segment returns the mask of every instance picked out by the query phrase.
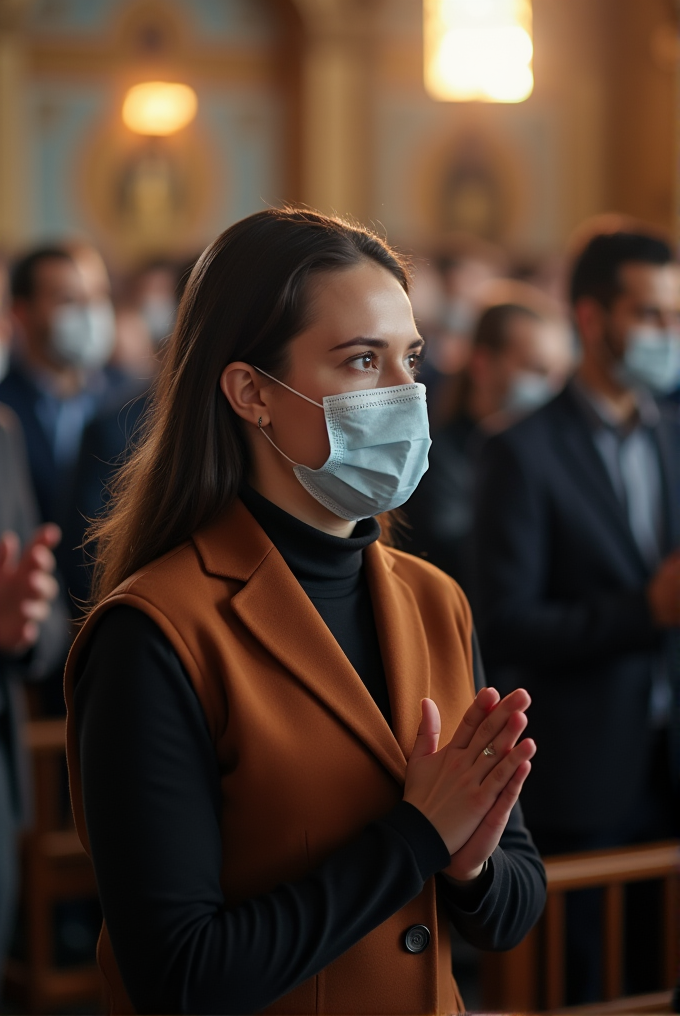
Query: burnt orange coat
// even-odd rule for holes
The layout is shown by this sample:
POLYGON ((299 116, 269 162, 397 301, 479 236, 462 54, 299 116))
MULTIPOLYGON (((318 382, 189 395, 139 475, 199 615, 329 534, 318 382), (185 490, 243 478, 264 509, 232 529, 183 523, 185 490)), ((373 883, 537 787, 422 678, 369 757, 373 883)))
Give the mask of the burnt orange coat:
MULTIPOLYGON (((422 697, 434 697, 442 714, 442 744, 449 740, 473 696, 470 609, 453 580, 427 563, 376 542, 365 550, 365 564, 391 703, 393 731, 279 552, 239 500, 221 519, 123 582, 89 617, 74 644, 66 669, 67 749, 75 823, 83 845, 90 852, 82 800, 77 737, 73 717, 73 682, 79 657, 102 613, 116 604, 128 604, 147 613, 170 641, 190 678, 204 710, 222 774, 222 887, 227 908, 302 876, 377 817, 387 814, 402 798, 406 764, 417 733, 422 697)), ((272 1013, 443 1013, 463 1010, 452 974, 447 920, 438 909, 433 877, 417 897, 332 963, 265 1010, 272 1013), (433 935, 428 949, 412 955, 403 946, 404 931, 414 924, 425 924, 433 935)), ((99 946, 99 962, 111 992, 112 1012, 133 1014, 104 924, 99 946)))

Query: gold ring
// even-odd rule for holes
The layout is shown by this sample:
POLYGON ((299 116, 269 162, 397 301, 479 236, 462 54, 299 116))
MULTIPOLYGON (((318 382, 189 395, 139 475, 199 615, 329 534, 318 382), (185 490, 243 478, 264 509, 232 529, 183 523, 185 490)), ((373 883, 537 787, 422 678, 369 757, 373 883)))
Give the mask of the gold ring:
POLYGON ((497 753, 492 741, 483 750, 483 754, 488 757, 495 756, 497 753))

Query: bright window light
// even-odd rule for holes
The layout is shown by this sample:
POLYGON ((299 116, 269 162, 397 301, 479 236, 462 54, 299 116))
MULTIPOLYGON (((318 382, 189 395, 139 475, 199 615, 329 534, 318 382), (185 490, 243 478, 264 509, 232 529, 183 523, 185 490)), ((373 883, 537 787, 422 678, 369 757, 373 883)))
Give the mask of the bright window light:
POLYGON ((129 129, 136 133, 147 135, 165 136, 175 133, 193 120, 197 111, 197 96, 192 88, 184 84, 154 81, 134 85, 126 94, 122 110, 123 121, 129 129))
POLYGON ((424 63, 425 85, 428 92, 434 99, 454 101, 519 102, 527 99, 533 89, 532 57, 533 53, 531 0, 424 0, 424 63))

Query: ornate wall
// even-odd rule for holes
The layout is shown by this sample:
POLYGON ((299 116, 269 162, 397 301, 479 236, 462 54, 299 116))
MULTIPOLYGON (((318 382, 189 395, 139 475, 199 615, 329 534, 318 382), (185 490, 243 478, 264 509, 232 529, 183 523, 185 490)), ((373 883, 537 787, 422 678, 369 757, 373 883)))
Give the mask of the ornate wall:
MULTIPOLYGON (((16 221, 4 224, 6 235, 28 241, 81 232, 93 237, 116 264, 159 254, 180 255, 192 252, 230 222, 260 207, 297 195, 299 171, 295 122, 299 102, 286 54, 300 64, 285 6, 270 0, 37 0, 22 7, 21 25, 13 24, 15 55, 13 99, 21 107, 11 128, 21 152, 21 191, 16 207, 6 210, 16 221), (126 88, 143 80, 176 80, 191 84, 198 94, 199 110, 196 121, 173 137, 143 138, 124 127, 120 113, 126 88)), ((18 162, 10 150, 2 160, 18 162)))
POLYGON ((454 228, 470 229, 529 253, 559 248, 579 221, 603 211, 618 210, 672 229, 676 188, 675 171, 677 28, 674 0, 534 0, 534 92, 527 101, 514 105, 433 102, 423 92, 420 5, 412 0, 392 0, 383 11, 378 33, 381 42, 376 92, 375 129, 374 215, 384 221, 390 234, 410 241, 421 236, 428 238, 454 228))
POLYGON ((453 229, 469 229, 530 254, 560 248, 577 222, 601 211, 618 209, 671 228, 674 218, 677 44, 675 0, 534 0, 535 93, 517 106, 433 102, 422 88, 421 0, 0 0, 0 244, 11 249, 37 239, 81 231, 93 237, 122 266, 153 253, 189 253, 233 220, 268 203, 295 200, 383 224, 391 238, 405 244, 428 244, 453 229), (200 97, 197 120, 174 138, 147 140, 131 136, 119 120, 122 97, 128 85, 155 77, 191 83, 200 97))

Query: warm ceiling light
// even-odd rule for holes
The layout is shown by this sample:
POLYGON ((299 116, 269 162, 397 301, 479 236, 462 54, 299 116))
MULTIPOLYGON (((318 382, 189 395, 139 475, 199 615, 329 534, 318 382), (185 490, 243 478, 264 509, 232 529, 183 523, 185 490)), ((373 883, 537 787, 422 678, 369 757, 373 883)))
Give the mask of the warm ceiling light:
POLYGON ((126 94, 122 110, 123 121, 130 130, 140 134, 164 136, 175 133, 191 122, 196 115, 198 103, 195 91, 190 87, 184 84, 155 81, 134 85, 126 94))
POLYGON ((433 98, 441 100, 501 102, 519 102, 525 100, 533 90, 532 58, 533 54, 531 0, 424 0, 424 69, 426 89, 433 98))

